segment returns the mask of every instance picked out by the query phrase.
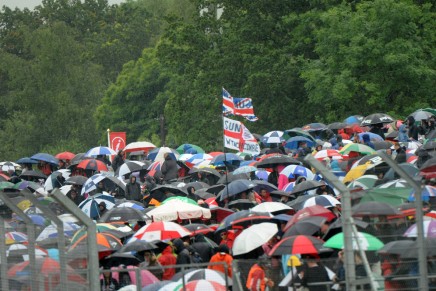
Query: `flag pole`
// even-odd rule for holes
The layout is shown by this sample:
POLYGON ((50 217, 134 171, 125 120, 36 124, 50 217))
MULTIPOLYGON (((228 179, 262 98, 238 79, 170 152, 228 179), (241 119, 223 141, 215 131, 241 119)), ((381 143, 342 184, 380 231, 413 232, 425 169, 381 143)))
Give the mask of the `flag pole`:
POLYGON ((110 133, 111 131, 108 127, 107 132, 108 146, 110 148, 111 148, 110 137, 110 133))

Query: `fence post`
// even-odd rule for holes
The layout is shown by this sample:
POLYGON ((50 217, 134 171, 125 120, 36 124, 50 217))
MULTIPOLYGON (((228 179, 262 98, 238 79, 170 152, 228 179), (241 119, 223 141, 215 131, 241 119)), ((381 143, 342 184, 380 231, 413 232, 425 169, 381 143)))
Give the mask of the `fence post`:
POLYGON ((394 171, 410 185, 412 186, 415 192, 416 217, 417 233, 417 237, 416 241, 418 245, 418 249, 419 277, 419 290, 428 290, 428 275, 426 249, 426 245, 424 239, 423 213, 422 206, 422 189, 420 185, 411 177, 394 161, 384 152, 379 152, 378 154, 394 171))
POLYGON ((57 241, 58 245, 59 253, 60 275, 60 282, 61 286, 67 286, 66 258, 65 249, 66 241, 65 243, 64 227, 63 222, 46 206, 41 204, 37 198, 27 189, 22 189, 21 193, 24 197, 31 201, 34 206, 39 208, 52 222, 56 224, 58 233, 57 241))
POLYGON ((1 273, 0 274, 2 281, 2 282, 1 286, 2 290, 9 290, 9 280, 7 274, 8 268, 6 252, 5 233, 5 223, 4 219, 0 215, 0 265, 0 269, 1 273))
POLYGON ((88 277, 90 290, 99 290, 101 289, 99 277, 99 269, 98 252, 96 234, 97 234, 96 225, 90 217, 89 217, 82 211, 67 197, 57 188, 55 188, 50 195, 52 197, 59 203, 64 206, 67 210, 78 218, 87 228, 87 235, 88 257, 87 268, 88 266, 88 277))
POLYGON ((23 219, 24 223, 25 221, 28 237, 28 244, 29 262, 31 273, 31 280, 33 281, 31 285, 32 290, 38 290, 39 285, 37 284, 38 278, 38 273, 36 269, 35 258, 35 227, 32 220, 16 205, 12 201, 4 191, 0 191, 0 197, 7 206, 14 212, 23 219))
POLYGON ((351 197, 349 189, 341 182, 338 179, 335 175, 311 155, 308 155, 303 159, 307 162, 319 172, 323 177, 325 179, 331 183, 334 187, 340 191, 341 195, 342 220, 343 224, 344 242, 344 255, 346 271, 346 290, 355 291, 356 287, 354 283, 356 279, 355 268, 352 234, 353 233, 352 224, 351 201, 351 197))

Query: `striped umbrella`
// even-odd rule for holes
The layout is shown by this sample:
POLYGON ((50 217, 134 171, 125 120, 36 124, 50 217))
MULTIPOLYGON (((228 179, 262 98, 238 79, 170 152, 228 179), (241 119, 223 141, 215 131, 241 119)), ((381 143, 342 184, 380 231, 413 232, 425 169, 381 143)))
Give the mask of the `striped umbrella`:
POLYGON ((364 190, 368 189, 373 187, 377 179, 378 179, 376 175, 364 175, 351 182, 346 186, 351 189, 357 188, 361 188, 364 190))
MULTIPOLYGON (((423 221, 424 235, 424 237, 427 237, 436 238, 436 220, 432 219, 433 220, 427 220, 423 221)), ((405 237, 417 237, 417 224, 415 223, 407 229, 407 230, 404 234, 405 237)))
POLYGON ((346 154, 348 154, 353 151, 353 152, 357 152, 362 154, 365 155, 369 155, 374 154, 377 152, 370 147, 363 144, 357 143, 350 143, 346 145, 338 152, 343 155, 346 154))
POLYGON ((28 238, 26 234, 21 232, 13 231, 9 232, 7 232, 5 233, 6 243, 8 245, 12 244, 19 243, 27 242, 28 238))
POLYGON ((342 204, 341 203, 341 202, 335 198, 329 195, 317 195, 319 196, 312 197, 308 199, 302 204, 302 208, 304 208, 316 205, 320 205, 326 208, 331 207, 342 204))
POLYGON ((282 131, 271 131, 263 135, 261 139, 262 143, 266 144, 275 143, 280 143, 286 139, 283 138, 284 132, 282 131))
POLYGON ((377 188, 383 188, 381 189, 390 188, 410 188, 410 185, 403 179, 398 179, 396 180, 387 182, 383 184, 376 187, 377 188))
MULTIPOLYGON (((37 242, 40 241, 50 238, 57 238, 58 236, 58 230, 56 225, 52 224, 44 228, 44 229, 38 236, 36 239, 37 242)), ((70 237, 74 235, 75 232, 79 229, 80 229, 80 226, 74 223, 70 222, 64 222, 63 224, 64 230, 64 234, 66 237, 70 237)))
POLYGON ((203 153, 196 153, 198 154, 194 154, 193 156, 186 160, 186 162, 187 166, 191 167, 195 166, 204 161, 210 161, 214 158, 211 155, 203 153))
MULTIPOLYGON (((436 197, 436 187, 428 185, 426 185, 422 190, 421 194, 422 196, 422 200, 427 202, 428 200, 429 202, 430 197, 436 197)), ((408 199, 410 201, 415 201, 415 193, 413 189, 408 199)))
POLYGON ((185 286, 181 286, 180 289, 176 289, 174 290, 183 291, 201 291, 208 290, 221 291, 225 291, 226 289, 225 285, 223 285, 215 281, 201 280, 193 280, 195 281, 188 282, 185 286))
POLYGON ((279 173, 288 177, 288 178, 292 178, 296 176, 296 175, 305 177, 309 180, 313 180, 315 177, 315 176, 311 170, 303 166, 299 165, 288 165, 279 173))
POLYGON ((177 160, 180 155, 177 151, 168 147, 158 147, 160 148, 156 148, 150 151, 147 156, 147 159, 153 161, 158 161, 163 162, 164 160, 164 154, 168 152, 172 159, 177 160))
POLYGON ((100 155, 116 155, 117 153, 112 149, 108 147, 102 146, 98 146, 100 147, 95 147, 87 151, 85 154, 86 157, 96 157, 100 155))
POLYGON ((106 194, 98 194, 98 195, 90 197, 87 199, 81 202, 78 207, 87 215, 91 218, 95 218, 100 217, 99 209, 98 205, 102 202, 106 203, 106 208, 109 210, 115 206, 115 199, 113 196, 106 194))
POLYGON ((145 163, 143 163, 139 161, 129 161, 127 162, 126 162, 119 167, 116 172, 116 176, 122 177, 129 174, 133 172, 136 172, 144 169, 145 163))
POLYGON ((326 149, 319 151, 313 156, 317 159, 322 160, 327 157, 332 159, 334 160, 338 160, 343 159, 342 155, 340 154, 338 150, 330 149, 326 149))
POLYGON ((269 254, 271 256, 276 256, 288 254, 317 254, 322 248, 324 241, 320 239, 311 236, 303 235, 298 235, 294 236, 287 237, 283 239, 273 247, 269 254))
POLYGON ((135 233, 132 238, 132 241, 137 240, 153 241, 157 240, 161 241, 170 240, 187 236, 191 235, 190 231, 176 223, 172 222, 165 222, 162 221, 158 222, 153 222, 150 224, 144 226, 135 233))

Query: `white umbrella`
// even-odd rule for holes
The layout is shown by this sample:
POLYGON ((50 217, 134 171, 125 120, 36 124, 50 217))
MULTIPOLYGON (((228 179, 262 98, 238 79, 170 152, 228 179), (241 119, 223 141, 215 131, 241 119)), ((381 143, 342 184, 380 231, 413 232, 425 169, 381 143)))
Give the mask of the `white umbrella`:
POLYGON ((270 223, 266 222, 264 223, 256 224, 242 231, 236 238, 234 242, 232 250, 234 256, 247 253, 261 246, 266 243, 278 232, 278 226, 274 223, 270 223))
POLYGON ((269 212, 269 213, 286 210, 291 210, 293 209, 289 206, 280 202, 264 202, 252 208, 251 210, 257 212, 269 212))
POLYGON ((138 142, 133 142, 128 144, 124 149, 125 152, 130 152, 144 150, 142 151, 147 152, 151 149, 157 148, 156 147, 156 146, 150 142, 144 141, 136 141, 138 142))
POLYGON ((153 219, 153 221, 171 221, 179 219, 184 219, 205 218, 207 219, 211 217, 211 213, 210 209, 204 208, 197 205, 192 204, 188 203, 175 199, 169 201, 164 204, 157 207, 152 210, 147 212, 147 216, 153 219))
POLYGON ((102 146, 98 146, 100 147, 95 147, 89 150, 85 153, 85 157, 95 157, 101 155, 116 155, 117 153, 112 149, 108 147, 102 146))

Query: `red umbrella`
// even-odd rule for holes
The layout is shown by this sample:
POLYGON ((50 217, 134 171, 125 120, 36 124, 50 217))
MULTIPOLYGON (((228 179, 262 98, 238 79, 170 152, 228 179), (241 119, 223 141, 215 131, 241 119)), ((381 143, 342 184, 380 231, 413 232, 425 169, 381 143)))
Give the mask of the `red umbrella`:
POLYGON ((312 205, 314 206, 307 207, 298 211, 292 218, 293 219, 289 220, 285 227, 285 231, 288 229, 297 222, 304 218, 312 216, 319 216, 324 217, 329 221, 337 217, 329 210, 322 206, 318 205, 312 205))
POLYGON ((225 291, 226 287, 217 282, 213 281, 203 280, 195 280, 190 282, 189 282, 184 286, 186 287, 182 287, 178 290, 189 291, 201 291, 206 290, 225 291))
POLYGON ((283 239, 273 247, 269 254, 271 256, 276 256, 286 254, 318 254, 323 247, 324 241, 320 239, 316 238, 312 236, 299 235, 288 237, 283 239))
POLYGON ((75 156, 75 154, 67 151, 59 153, 55 156, 55 157, 60 160, 70 160, 74 158, 75 156))
POLYGON ((144 226, 135 233, 133 237, 139 240, 151 241, 158 240, 162 241, 167 240, 171 240, 173 239, 191 235, 190 231, 184 227, 174 222, 168 222, 161 221, 157 222, 153 222, 150 224, 144 226))
MULTIPOLYGON (((33 269, 37 271, 39 278, 44 277, 44 290, 53 290, 60 282, 60 266, 59 262, 53 259, 48 257, 42 258, 36 258, 35 262, 36 264, 35 269, 33 269)), ((7 274, 9 279, 18 279, 22 276, 27 278, 30 274, 30 270, 29 261, 24 261, 24 262, 14 265, 9 269, 7 274)), ((68 281, 77 283, 82 284, 86 284, 86 280, 82 277, 74 272, 74 270, 69 266, 67 266, 67 277, 68 281)))
POLYGON ((192 235, 200 234, 206 234, 212 232, 214 232, 214 229, 210 228, 208 225, 196 223, 192 223, 192 224, 185 225, 185 228, 192 232, 192 235))
POLYGON ((86 169, 84 170, 103 171, 108 171, 108 169, 106 165, 102 162, 98 160, 94 159, 88 159, 81 161, 77 166, 77 168, 86 169))

